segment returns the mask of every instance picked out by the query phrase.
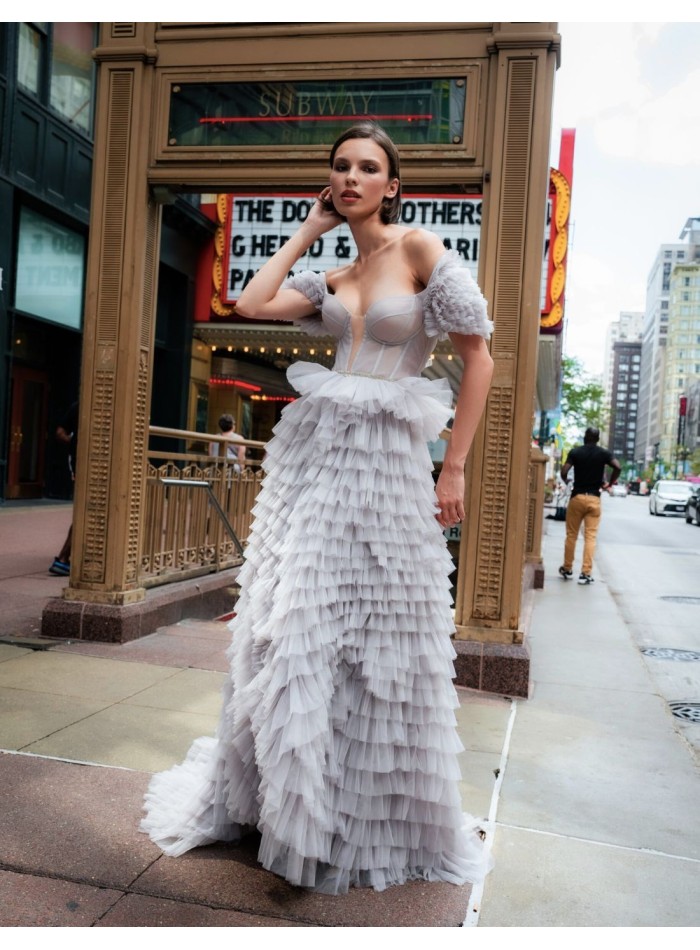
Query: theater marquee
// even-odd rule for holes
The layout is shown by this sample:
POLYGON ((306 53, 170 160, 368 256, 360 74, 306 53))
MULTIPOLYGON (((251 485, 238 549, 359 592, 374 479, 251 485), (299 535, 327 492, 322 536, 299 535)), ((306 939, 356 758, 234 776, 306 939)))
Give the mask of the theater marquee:
MULTIPOLYGON (((226 197, 225 249, 222 259, 224 278, 221 283, 221 301, 228 306, 235 303, 242 290, 259 269, 295 232, 308 213, 316 195, 230 195, 226 197)), ((402 223, 414 227, 423 227, 438 234, 447 248, 456 250, 465 260, 476 279, 478 266, 479 240, 482 215, 482 197, 478 195, 417 195, 406 195, 402 202, 402 223)), ((327 271, 349 264, 357 253, 348 224, 343 224, 320 237, 294 267, 294 273, 302 270, 327 271)))

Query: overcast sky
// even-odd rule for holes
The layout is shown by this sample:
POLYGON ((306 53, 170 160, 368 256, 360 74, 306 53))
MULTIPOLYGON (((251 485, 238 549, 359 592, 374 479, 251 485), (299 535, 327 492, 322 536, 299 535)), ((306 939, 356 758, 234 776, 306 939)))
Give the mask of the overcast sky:
POLYGON ((569 263, 566 297, 565 353, 580 357, 591 372, 602 372, 606 328, 622 310, 644 310, 646 280, 659 244, 677 241, 687 217, 700 216, 700 23, 561 23, 562 63, 556 78, 551 164, 557 166, 561 128, 576 128, 569 263))

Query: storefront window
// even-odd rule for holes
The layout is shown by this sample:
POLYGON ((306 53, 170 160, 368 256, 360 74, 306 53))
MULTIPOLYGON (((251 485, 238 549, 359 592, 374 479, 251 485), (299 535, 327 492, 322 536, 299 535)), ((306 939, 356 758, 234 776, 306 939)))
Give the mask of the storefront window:
POLYGON ((54 23, 51 70, 50 105, 71 122, 87 133, 90 129, 93 80, 93 68, 92 51, 95 45, 95 25, 91 23, 54 23))
POLYGON ((328 145, 351 123, 369 119, 377 120, 398 144, 443 145, 463 143, 467 78, 420 77, 411 79, 336 81, 296 81, 273 83, 191 83, 173 86, 170 111, 169 145, 193 147, 328 145))
POLYGON ((49 219, 27 208, 22 208, 20 217, 15 302, 16 309, 68 327, 80 329, 82 320, 85 243, 84 236, 49 219))
POLYGON ((19 28, 18 43, 17 75, 18 83, 31 93, 39 94, 41 78, 42 47, 44 42, 44 24, 21 23, 19 28))

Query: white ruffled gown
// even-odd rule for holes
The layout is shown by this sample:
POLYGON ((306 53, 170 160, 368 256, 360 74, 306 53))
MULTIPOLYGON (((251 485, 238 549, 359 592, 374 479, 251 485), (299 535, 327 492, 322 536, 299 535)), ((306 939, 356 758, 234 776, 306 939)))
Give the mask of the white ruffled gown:
POLYGON ((462 813, 457 756, 462 748, 456 731, 450 576, 452 565, 436 514, 432 466, 426 442, 436 439, 451 414, 452 396, 447 380, 431 381, 419 376, 437 340, 447 332, 490 335, 485 301, 457 254, 449 251, 439 259, 427 287, 419 294, 379 300, 366 313, 364 339, 349 369, 352 338, 349 313, 327 289, 324 276, 307 270, 284 283, 301 291, 322 314, 298 321, 308 333, 334 335, 338 341, 334 370, 300 361, 288 370, 288 379, 302 396, 286 407, 266 450, 264 481, 254 509, 255 518, 240 576, 241 593, 231 628, 230 668, 217 735, 196 740, 183 763, 151 778, 142 828, 170 856, 216 841, 234 841, 257 826, 261 834, 259 862, 294 884, 329 893, 343 893, 352 885, 380 889, 412 879, 461 883, 481 880, 491 865, 474 819, 462 813))

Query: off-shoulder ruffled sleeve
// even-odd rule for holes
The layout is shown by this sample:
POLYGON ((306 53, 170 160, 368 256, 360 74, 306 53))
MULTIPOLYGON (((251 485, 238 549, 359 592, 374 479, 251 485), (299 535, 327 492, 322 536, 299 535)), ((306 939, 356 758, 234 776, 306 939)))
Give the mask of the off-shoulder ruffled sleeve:
POLYGON ((488 340, 493 330, 493 323, 488 318, 486 301, 460 255, 455 251, 447 251, 438 261, 434 268, 426 288, 424 307, 425 333, 430 337, 447 338, 448 333, 458 333, 468 335, 478 335, 488 340))
MULTIPOLYGON (((282 283, 282 289, 294 289, 303 294, 316 309, 320 312, 326 292, 325 276, 312 271, 303 271, 287 279, 282 283)), ((329 332, 324 326, 320 316, 303 317, 293 321, 295 325, 299 327, 306 333, 313 336, 326 336, 329 332)))

